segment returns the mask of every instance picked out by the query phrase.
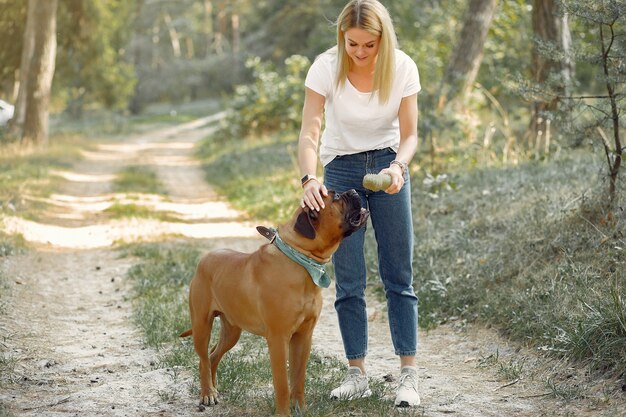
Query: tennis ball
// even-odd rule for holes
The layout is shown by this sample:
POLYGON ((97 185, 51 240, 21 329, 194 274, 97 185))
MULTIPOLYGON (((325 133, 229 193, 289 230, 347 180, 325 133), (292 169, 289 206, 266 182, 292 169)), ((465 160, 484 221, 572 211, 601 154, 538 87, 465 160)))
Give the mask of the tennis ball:
POLYGON ((363 186, 368 189, 372 191, 379 191, 387 189, 391 184, 391 176, 387 174, 366 174, 363 179, 363 186))

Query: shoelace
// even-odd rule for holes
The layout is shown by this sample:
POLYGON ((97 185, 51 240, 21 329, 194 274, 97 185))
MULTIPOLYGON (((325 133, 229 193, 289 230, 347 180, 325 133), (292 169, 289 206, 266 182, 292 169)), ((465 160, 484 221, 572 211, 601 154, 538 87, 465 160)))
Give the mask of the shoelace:
POLYGON ((360 375, 353 374, 349 374, 344 380, 342 384, 343 385, 352 384, 356 386, 358 383, 358 382, 360 375))
POLYGON ((416 390, 416 383, 417 381, 414 375, 407 373, 400 376, 399 385, 400 388, 409 388, 409 387, 415 390, 416 390))
POLYGON ((342 389, 344 387, 352 386, 355 389, 357 389, 359 385, 359 378, 363 375, 352 374, 348 374, 344 380, 341 385, 342 389))

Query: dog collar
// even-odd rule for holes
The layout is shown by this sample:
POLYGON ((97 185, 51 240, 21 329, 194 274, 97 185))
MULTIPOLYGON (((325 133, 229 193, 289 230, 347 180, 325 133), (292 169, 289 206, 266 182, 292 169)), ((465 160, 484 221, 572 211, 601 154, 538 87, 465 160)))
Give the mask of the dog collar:
POLYGON ((290 259, 304 267, 306 269, 314 283, 318 286, 324 288, 329 288, 331 280, 325 270, 325 264, 318 262, 296 250, 281 239, 276 229, 268 229, 262 228, 267 232, 263 233, 260 229, 259 232, 269 239, 271 244, 273 244, 290 259))

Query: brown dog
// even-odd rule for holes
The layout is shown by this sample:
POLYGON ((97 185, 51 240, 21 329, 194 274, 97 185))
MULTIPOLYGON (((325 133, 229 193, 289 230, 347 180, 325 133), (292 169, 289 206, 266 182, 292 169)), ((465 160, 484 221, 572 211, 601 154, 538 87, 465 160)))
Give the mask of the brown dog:
MULTIPOLYGON (((268 345, 276 403, 276 414, 290 416, 290 402, 304 410, 304 389, 306 366, 310 354, 313 332, 322 308, 321 288, 315 284, 307 269, 289 258, 277 247, 280 240, 318 264, 327 263, 344 238, 365 224, 369 214, 361 205, 361 201, 354 189, 341 194, 332 191, 324 198, 325 208, 319 211, 298 208, 291 220, 278 228, 279 242, 264 244, 255 252, 248 254, 225 249, 212 252, 202 257, 190 285, 189 303, 192 329, 182 333, 181 338, 193 334, 194 348, 200 359, 201 404, 208 405, 217 404, 217 368, 222 356, 238 342, 242 330, 265 337, 268 345), (218 343, 207 353, 214 317, 220 317, 221 326, 218 343), (289 378, 286 363, 289 362, 289 378)), ((268 229, 258 228, 263 233, 268 229)))

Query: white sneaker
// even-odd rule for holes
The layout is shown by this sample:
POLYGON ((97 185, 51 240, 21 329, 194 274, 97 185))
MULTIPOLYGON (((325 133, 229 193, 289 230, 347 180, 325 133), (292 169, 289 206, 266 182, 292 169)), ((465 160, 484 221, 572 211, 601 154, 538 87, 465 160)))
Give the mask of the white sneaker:
POLYGON ((408 407, 414 407, 420 405, 420 399, 418 391, 418 383, 417 368, 413 366, 404 366, 401 370, 401 374, 399 380, 395 402, 395 406, 403 408, 408 407))
POLYGON ((347 376, 339 387, 331 391, 331 399, 349 400, 359 398, 369 397, 373 394, 369 388, 367 376, 361 372, 360 368, 353 366, 349 367, 347 376))

